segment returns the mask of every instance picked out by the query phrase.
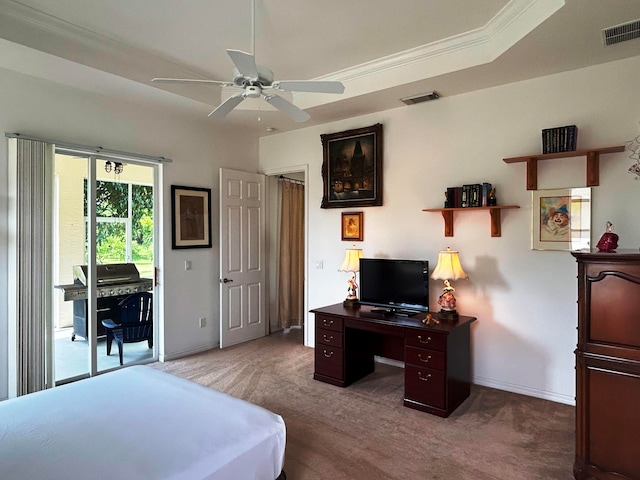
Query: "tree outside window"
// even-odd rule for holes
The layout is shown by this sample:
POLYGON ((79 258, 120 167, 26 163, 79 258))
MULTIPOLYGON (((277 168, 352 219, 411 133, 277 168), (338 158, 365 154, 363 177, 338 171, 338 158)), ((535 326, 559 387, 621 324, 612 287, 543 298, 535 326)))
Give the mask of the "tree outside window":
MULTIPOLYGON (((143 277, 149 277, 153 275, 153 186, 97 180, 96 185, 96 219, 97 223, 96 240, 96 255, 97 263, 104 264, 134 262, 143 277)), ((84 184, 84 214, 87 218, 87 180, 84 184)), ((88 258, 87 240, 85 234, 85 258, 88 258)))

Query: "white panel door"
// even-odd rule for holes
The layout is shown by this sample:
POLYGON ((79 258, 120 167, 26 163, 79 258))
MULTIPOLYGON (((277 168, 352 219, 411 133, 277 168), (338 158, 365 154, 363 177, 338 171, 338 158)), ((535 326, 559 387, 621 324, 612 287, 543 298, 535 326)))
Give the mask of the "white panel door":
POLYGON ((266 317, 265 226, 265 177, 262 175, 225 169, 220 169, 220 317, 221 321, 220 342, 221 348, 258 338, 266 335, 268 324, 266 317))

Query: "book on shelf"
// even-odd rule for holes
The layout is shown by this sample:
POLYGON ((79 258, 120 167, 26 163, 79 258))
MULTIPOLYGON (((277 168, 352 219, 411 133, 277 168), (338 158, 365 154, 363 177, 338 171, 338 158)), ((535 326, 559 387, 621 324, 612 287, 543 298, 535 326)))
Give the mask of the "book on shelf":
POLYGON ((446 193, 444 205, 444 208, 466 208, 487 206, 489 203, 489 197, 492 187, 491 183, 485 182, 481 184, 467 184, 460 186, 446 188, 446 193))
POLYGON ((469 206, 470 190, 470 185, 463 185, 462 188, 462 192, 461 203, 460 207, 465 208, 469 206))
POLYGON ((488 206, 489 195, 492 188, 492 187, 491 183, 485 182, 483 182, 482 187, 481 202, 481 206, 488 206))
POLYGON ((577 142, 577 129, 576 125, 566 125, 568 126, 550 128, 542 130, 542 142, 543 154, 563 152, 576 150, 577 142))

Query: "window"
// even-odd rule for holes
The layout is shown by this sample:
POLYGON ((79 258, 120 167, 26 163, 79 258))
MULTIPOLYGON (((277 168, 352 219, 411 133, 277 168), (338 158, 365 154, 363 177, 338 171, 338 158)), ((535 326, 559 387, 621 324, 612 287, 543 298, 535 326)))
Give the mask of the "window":
MULTIPOLYGON (((97 245, 96 250, 97 262, 102 264, 115 263, 135 263, 142 277, 148 277, 153 275, 153 187, 148 185, 98 180, 96 187, 96 218, 97 224, 96 241, 97 245)), ((87 179, 84 183, 84 210, 85 222, 87 218, 87 179)), ((85 230, 85 260, 88 255, 86 229, 85 230)))

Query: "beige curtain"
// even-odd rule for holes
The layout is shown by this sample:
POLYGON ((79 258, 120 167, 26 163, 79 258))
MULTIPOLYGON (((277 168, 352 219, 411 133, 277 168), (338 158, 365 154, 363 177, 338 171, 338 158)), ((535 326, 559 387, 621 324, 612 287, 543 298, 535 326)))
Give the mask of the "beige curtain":
POLYGON ((292 326, 301 326, 303 322, 304 294, 304 183, 285 180, 280 181, 281 191, 281 211, 279 261, 278 300, 279 308, 279 325, 283 328, 288 328, 292 326))
POLYGON ((10 280, 11 288, 9 306, 9 360, 10 396, 18 396, 48 388, 53 385, 51 358, 52 339, 51 334, 51 256, 52 252, 50 212, 52 193, 52 172, 54 145, 37 141, 9 138, 9 170, 10 222, 14 227, 10 235, 10 280))

